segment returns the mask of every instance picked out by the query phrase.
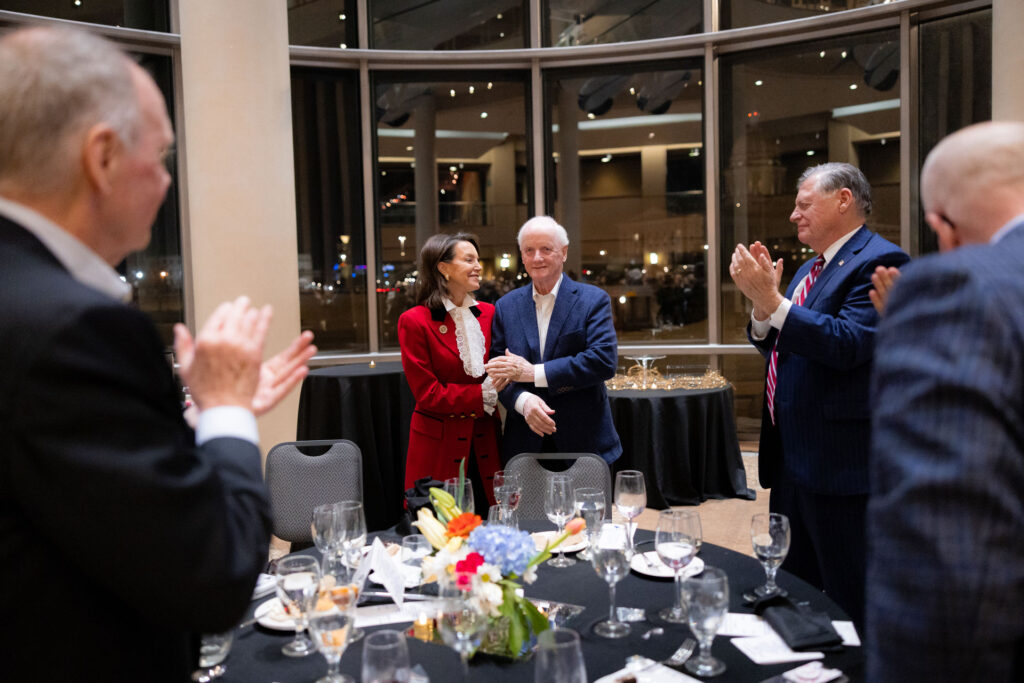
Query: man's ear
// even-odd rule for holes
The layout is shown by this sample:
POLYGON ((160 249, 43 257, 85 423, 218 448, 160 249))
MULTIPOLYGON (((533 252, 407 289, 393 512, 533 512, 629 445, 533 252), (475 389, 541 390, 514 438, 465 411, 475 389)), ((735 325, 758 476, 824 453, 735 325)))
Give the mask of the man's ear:
POLYGON ((852 191, 845 187, 838 190, 838 197, 840 204, 839 209, 840 213, 844 213, 853 206, 853 198, 852 191))
POLYGON ((925 219, 933 231, 936 235, 940 251, 946 252, 961 246, 962 242, 955 226, 943 216, 937 212, 929 211, 925 213, 925 219))
POLYGON ((123 146, 117 134, 107 124, 96 124, 87 131, 82 148, 82 160, 84 177, 91 186, 98 192, 102 194, 108 194, 112 191, 113 183, 112 175, 116 168, 120 155, 123 151, 123 146))

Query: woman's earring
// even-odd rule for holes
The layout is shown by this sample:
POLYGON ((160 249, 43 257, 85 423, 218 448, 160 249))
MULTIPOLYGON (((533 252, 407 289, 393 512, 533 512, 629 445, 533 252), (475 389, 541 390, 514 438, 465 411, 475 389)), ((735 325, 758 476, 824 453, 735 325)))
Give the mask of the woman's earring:
POLYGON ((448 281, 450 280, 450 276, 448 274, 444 273, 442 273, 442 274, 446 281, 448 281))

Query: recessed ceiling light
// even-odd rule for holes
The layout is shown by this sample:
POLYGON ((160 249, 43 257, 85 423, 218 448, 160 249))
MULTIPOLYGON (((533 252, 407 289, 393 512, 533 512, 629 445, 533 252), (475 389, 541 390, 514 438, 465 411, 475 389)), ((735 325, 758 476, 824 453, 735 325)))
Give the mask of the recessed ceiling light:
POLYGON ((485 119, 488 117, 488 113, 486 112, 481 112, 480 117, 480 118, 485 119))
POLYGON ((759 80, 761 79, 755 81, 755 86, 759 86, 763 85, 763 80, 759 80))

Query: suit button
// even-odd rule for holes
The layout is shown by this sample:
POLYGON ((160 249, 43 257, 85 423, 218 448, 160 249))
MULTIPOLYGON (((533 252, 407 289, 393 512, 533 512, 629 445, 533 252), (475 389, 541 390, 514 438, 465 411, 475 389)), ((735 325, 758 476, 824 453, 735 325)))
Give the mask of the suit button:
POLYGON ((450 420, 451 419, 453 419, 457 416, 454 414, 455 413, 449 415, 450 420))
POLYGON ((471 412, 470 415, 471 418, 476 419, 477 416, 475 412, 471 412))
POLYGON ((459 415, 460 419, 465 419, 466 417, 466 415, 464 413, 459 415))

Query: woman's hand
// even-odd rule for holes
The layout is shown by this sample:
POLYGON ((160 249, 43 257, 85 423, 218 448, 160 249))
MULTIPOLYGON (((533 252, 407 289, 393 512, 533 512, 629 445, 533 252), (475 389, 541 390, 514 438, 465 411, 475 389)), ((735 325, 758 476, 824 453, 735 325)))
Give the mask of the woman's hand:
POLYGON ((506 349, 505 354, 491 359, 485 366, 486 373, 495 380, 502 379, 518 382, 534 382, 534 365, 524 358, 513 353, 506 349))

